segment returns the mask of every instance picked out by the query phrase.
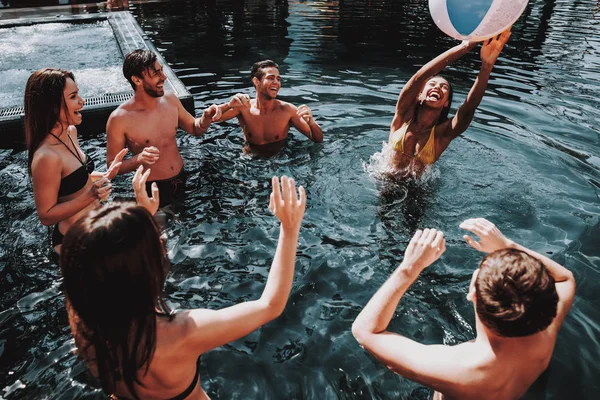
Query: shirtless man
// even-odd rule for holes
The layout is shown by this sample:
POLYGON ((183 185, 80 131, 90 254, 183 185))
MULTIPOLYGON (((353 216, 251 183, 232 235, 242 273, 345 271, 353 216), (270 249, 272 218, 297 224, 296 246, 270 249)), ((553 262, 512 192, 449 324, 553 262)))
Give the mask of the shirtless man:
POLYGON ((167 79, 163 71, 163 67, 153 52, 146 50, 134 50, 126 56, 123 67, 123 73, 134 89, 134 96, 120 106, 111 114, 107 124, 107 164, 110 165, 115 156, 126 146, 134 155, 124 160, 118 174, 128 173, 143 165, 145 170, 152 166, 146 189, 151 194, 151 183, 156 182, 159 189, 161 207, 170 203, 175 196, 183 192, 185 181, 183 161, 176 144, 176 135, 178 126, 194 136, 202 135, 207 129, 213 116, 219 117, 217 105, 209 107, 200 118, 195 118, 187 111, 174 93, 164 91, 164 84, 167 79))
POLYGON ((275 99, 281 87, 281 80, 278 65, 270 59, 253 64, 251 72, 251 78, 256 90, 256 98, 252 100, 248 94, 237 94, 227 103, 219 105, 220 118, 214 117, 211 122, 221 122, 237 117, 242 128, 247 145, 244 150, 254 153, 272 153, 280 150, 286 141, 291 123, 298 131, 313 141, 319 143, 323 141, 323 134, 321 128, 314 120, 310 108, 304 104, 298 107, 286 102, 275 99))
POLYGON ((530 386, 549 365, 558 332, 572 304, 575 292, 575 281, 572 273, 557 263, 508 239, 490 221, 480 218, 465 221, 459 226, 479 236, 479 243, 466 234, 465 241, 474 248, 488 254, 473 274, 467 298, 474 303, 477 335, 474 340, 454 346, 438 345, 425 345, 386 330, 401 298, 422 271, 440 257, 445 250, 444 233, 432 229, 418 230, 407 247, 403 261, 365 307, 354 322, 352 332, 359 343, 392 370, 405 377, 434 389, 434 399, 520 399, 530 386))

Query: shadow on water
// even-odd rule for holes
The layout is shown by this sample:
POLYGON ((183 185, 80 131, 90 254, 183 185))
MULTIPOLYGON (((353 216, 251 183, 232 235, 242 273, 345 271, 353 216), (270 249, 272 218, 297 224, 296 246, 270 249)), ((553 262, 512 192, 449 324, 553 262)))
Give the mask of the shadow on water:
MULTIPOLYGON (((425 270, 402 301, 389 329, 426 343, 455 344, 475 337, 473 305, 465 300, 468 283, 482 256, 464 243, 459 225, 466 218, 482 216, 493 221, 510 237, 565 264, 575 274, 578 284, 576 301, 561 331, 550 367, 524 399, 594 399, 598 394, 600 318, 599 209, 600 169, 597 94, 600 90, 600 24, 592 17, 597 1, 533 0, 514 27, 511 40, 495 68, 485 96, 469 130, 451 144, 427 182, 391 182, 373 177, 369 168, 387 138, 398 92, 418 67, 456 42, 434 28, 424 0, 391 1, 176 0, 129 3, 133 14, 195 98, 197 115, 209 104, 226 101, 238 92, 254 93, 248 75, 253 62, 268 57, 282 65, 282 100, 309 105, 325 133, 325 143, 315 145, 293 130, 282 152, 268 158, 253 158, 243 153, 243 135, 236 121, 216 125, 201 139, 182 134, 176 139, 189 172, 184 209, 166 224, 172 270, 165 287, 172 306, 221 308, 256 297, 263 289, 276 243, 277 223, 267 210, 270 176, 287 174, 306 187, 309 199, 301 233, 293 290, 283 315, 258 331, 204 355, 201 370, 203 388, 215 399, 426 399, 430 391, 387 370, 355 343, 350 331, 355 316, 402 259, 405 247, 416 228, 433 227, 443 230, 449 243, 442 259, 425 270)), ((37 220, 24 152, 0 152, 0 300, 0 395, 4 398, 103 398, 75 355, 64 309, 58 269, 47 257, 47 230, 37 220)), ((446 70, 456 92, 454 110, 462 103, 479 69, 479 56, 475 51, 446 70)), ((102 135, 83 139, 81 147, 101 165, 106 149, 102 135)), ((129 177, 116 178, 114 197, 131 197, 129 177)))

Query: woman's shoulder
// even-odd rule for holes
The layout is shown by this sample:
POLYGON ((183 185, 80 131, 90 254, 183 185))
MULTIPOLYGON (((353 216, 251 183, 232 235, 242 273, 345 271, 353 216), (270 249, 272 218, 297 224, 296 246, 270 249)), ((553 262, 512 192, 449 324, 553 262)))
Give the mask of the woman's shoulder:
POLYGON ((47 169, 62 168, 62 160, 61 156, 50 144, 44 143, 36 150, 33 156, 31 166, 33 174, 39 168, 47 169))

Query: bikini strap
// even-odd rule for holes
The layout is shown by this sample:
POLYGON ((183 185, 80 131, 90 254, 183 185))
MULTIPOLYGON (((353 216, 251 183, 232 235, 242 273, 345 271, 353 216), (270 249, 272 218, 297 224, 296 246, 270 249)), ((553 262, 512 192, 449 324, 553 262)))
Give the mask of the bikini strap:
POLYGON ((85 164, 80 156, 76 151, 76 147, 72 139, 68 133, 67 134, 67 135, 75 150, 75 151, 70 148, 70 147, 66 145, 66 143, 62 141, 59 137, 50 132, 50 134, 54 137, 67 148, 76 159, 83 165, 85 165, 85 164))

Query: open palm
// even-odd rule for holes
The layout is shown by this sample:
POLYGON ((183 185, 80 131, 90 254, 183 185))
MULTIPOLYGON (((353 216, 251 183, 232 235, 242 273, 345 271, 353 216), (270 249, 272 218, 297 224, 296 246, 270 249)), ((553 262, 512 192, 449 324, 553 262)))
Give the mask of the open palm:
POLYGON ((481 59, 483 63, 490 66, 494 65, 500 53, 504 47, 511 35, 510 27, 498 36, 494 38, 488 40, 483 43, 480 54, 481 59))

